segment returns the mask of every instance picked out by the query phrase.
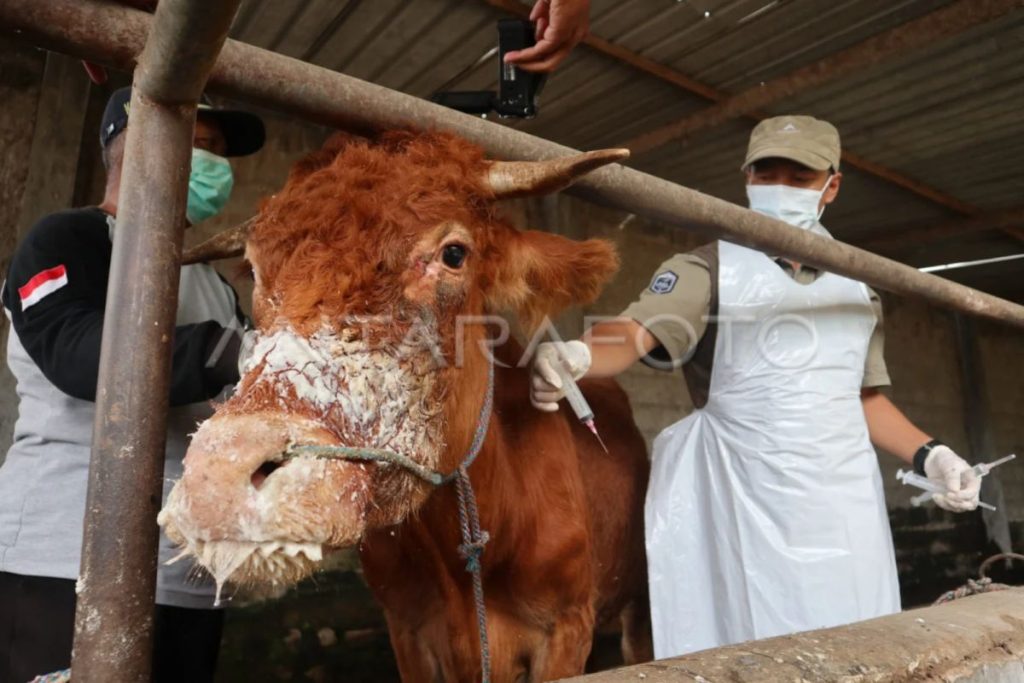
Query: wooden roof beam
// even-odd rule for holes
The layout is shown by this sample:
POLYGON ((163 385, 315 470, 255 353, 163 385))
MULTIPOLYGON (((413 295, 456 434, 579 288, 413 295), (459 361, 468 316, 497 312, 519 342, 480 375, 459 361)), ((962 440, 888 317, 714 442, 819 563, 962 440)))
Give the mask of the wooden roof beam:
POLYGON ((713 106, 634 138, 623 145, 638 155, 695 132, 727 122, 883 61, 956 35, 976 26, 993 21, 1024 7, 1022 0, 958 0, 952 4, 874 36, 856 45, 828 56, 781 76, 720 100, 713 106))

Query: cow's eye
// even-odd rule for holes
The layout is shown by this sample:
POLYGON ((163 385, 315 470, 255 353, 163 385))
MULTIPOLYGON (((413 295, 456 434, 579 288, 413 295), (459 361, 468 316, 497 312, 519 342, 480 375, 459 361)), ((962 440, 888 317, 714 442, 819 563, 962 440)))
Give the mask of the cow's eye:
POLYGON ((445 246, 442 251, 442 260, 445 265, 450 268, 457 269, 462 267, 465 261, 466 255, 466 247, 460 244, 454 243, 445 246))

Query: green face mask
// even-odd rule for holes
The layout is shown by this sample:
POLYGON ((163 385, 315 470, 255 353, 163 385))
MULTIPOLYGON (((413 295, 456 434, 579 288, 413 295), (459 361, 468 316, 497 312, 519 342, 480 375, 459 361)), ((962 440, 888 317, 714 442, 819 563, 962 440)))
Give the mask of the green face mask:
POLYGON ((194 225, 219 214, 229 199, 233 185, 233 175, 229 160, 202 149, 193 148, 187 206, 187 220, 194 225))

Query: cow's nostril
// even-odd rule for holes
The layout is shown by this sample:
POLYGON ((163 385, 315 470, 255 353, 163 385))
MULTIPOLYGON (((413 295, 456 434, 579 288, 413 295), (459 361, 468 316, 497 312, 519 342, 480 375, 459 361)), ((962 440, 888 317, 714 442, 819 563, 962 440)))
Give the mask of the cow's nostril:
POLYGON ((275 471, 285 464, 282 462, 268 461, 263 463, 260 467, 255 470, 251 476, 251 482, 255 489, 260 489, 267 478, 275 471))

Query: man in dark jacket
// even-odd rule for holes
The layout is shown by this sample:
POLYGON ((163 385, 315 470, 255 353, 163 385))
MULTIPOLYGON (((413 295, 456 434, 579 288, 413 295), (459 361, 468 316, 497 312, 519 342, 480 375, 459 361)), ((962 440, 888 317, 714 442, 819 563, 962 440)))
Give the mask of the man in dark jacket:
MULTIPOLYGON (((6 360, 17 381, 19 412, 12 445, 0 470, 0 683, 23 683, 34 676, 69 667, 70 659, 102 330, 130 96, 129 87, 113 93, 101 122, 100 141, 108 177, 103 201, 99 206, 61 211, 42 218, 15 251, 2 291, 2 302, 12 325, 6 360)), ((195 265, 182 268, 175 334, 165 470, 165 493, 179 476, 190 431, 212 413, 210 401, 238 382, 237 359, 243 320, 235 291, 208 265, 195 265)), ((224 615, 213 607, 212 582, 194 577, 186 563, 164 566, 174 551, 167 539, 161 537, 156 603, 154 681, 212 681, 224 615)), ((189 184, 188 217, 192 225, 216 214, 226 202, 233 182, 228 157, 254 153, 264 144, 262 121, 252 114, 201 106, 194 134, 193 164, 189 184)))

